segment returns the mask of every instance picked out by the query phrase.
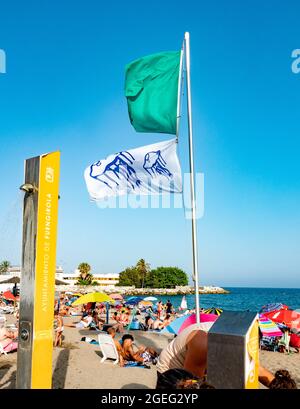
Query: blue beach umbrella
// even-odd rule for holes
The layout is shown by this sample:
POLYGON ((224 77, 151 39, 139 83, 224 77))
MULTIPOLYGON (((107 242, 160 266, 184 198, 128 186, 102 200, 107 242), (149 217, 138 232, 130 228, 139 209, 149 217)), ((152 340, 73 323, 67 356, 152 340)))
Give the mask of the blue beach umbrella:
POLYGON ((129 297, 125 302, 125 304, 131 305, 135 305, 139 303, 139 302, 143 300, 143 298, 142 297, 134 296, 133 297, 129 297))
POLYGON ((281 303, 271 303, 262 307, 260 311, 258 312, 262 313, 266 313, 268 312, 277 311, 283 309, 287 309, 289 308, 285 305, 281 303))

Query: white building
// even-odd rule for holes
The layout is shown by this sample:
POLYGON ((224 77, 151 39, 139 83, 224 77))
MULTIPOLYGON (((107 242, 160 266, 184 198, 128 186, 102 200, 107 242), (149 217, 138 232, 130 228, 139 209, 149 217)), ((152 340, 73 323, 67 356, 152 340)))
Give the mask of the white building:
MULTIPOLYGON (((0 277, 3 275, 3 280, 12 277, 20 277, 21 271, 21 267, 19 266, 11 266, 8 271, 7 273, 2 274, 0 277)), ((63 273, 63 269, 61 266, 57 266, 56 269, 56 275, 64 274, 63 273)), ((56 278, 58 278, 57 276, 56 278)))
MULTIPOLYGON (((100 274, 92 273, 93 277, 93 281, 96 281, 98 286, 104 287, 108 289, 112 289, 118 284, 119 280, 119 275, 118 273, 112 274, 100 274)), ((67 282, 70 285, 74 285, 78 280, 79 275, 80 277, 80 273, 78 269, 77 269, 72 273, 67 273, 57 274, 56 277, 60 280, 67 282)))
MULTIPOLYGON (((109 289, 114 289, 117 284, 118 284, 119 280, 119 274, 93 274, 93 281, 97 281, 97 286, 102 288, 109 289)), ((62 266, 57 266, 55 278, 72 286, 77 282, 80 275, 78 268, 72 273, 64 273, 62 266)), ((0 291, 4 291, 13 287, 13 284, 1 284, 1 281, 5 281, 13 277, 20 277, 21 273, 21 266, 12 266, 7 273, 0 275, 0 291)))
MULTIPOLYGON (((11 284, 7 283, 1 284, 1 282, 8 280, 14 277, 16 277, 20 278, 21 276, 21 267, 19 266, 11 266, 8 271, 8 272, 1 274, 0 275, 0 291, 4 291, 11 290, 15 284, 11 284)), ((56 279, 58 279, 62 280, 61 275, 62 273, 63 275, 63 269, 61 266, 57 266, 56 269, 56 279)))

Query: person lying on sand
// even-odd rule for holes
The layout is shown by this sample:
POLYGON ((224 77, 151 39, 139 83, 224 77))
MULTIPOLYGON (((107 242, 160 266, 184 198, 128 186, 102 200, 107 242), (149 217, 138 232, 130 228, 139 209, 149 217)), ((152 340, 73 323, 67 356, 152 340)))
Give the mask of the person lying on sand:
POLYGON ((7 347, 8 345, 13 343, 14 341, 15 343, 18 336, 18 331, 17 329, 5 328, 1 328, 0 331, 0 342, 3 349, 7 347))
MULTIPOLYGON (((157 388, 160 388, 160 385, 163 380, 163 374, 170 369, 184 369, 190 372, 195 376, 202 378, 206 376, 207 364, 208 332, 213 323, 192 324, 184 330, 163 349, 158 359, 157 366, 157 388)), ((260 366, 259 369, 259 381, 265 386, 270 387, 275 378, 273 374, 266 369, 260 366)))
POLYGON ((80 322, 71 324, 65 324, 65 327, 80 328, 88 328, 91 324, 93 320, 92 314, 91 310, 87 315, 86 317, 82 318, 80 322))

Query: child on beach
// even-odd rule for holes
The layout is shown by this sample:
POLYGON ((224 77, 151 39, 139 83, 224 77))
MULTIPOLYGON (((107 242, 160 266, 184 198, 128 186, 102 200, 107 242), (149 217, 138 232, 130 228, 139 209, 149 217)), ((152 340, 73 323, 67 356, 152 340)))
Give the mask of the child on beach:
POLYGON ((62 344, 62 334, 64 329, 63 324, 63 320, 61 316, 59 315, 58 311, 55 311, 54 316, 54 326, 55 336, 54 343, 54 347, 61 346, 62 344))

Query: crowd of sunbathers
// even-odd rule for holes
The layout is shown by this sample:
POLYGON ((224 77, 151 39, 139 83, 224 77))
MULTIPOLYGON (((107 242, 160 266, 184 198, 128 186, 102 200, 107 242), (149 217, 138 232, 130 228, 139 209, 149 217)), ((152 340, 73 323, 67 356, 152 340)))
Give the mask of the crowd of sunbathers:
MULTIPOLYGON (((75 316, 81 316, 81 321, 70 324, 65 324, 65 326, 79 328, 86 328, 102 330, 106 330, 107 313, 105 304, 101 303, 95 303, 91 302, 79 307, 72 307, 71 298, 67 295, 61 294, 59 299, 55 301, 55 310, 60 317, 75 316)), ((147 306, 140 305, 135 307, 134 317, 139 323, 139 329, 159 331, 168 326, 174 318, 178 317, 180 313, 176 312, 169 299, 165 305, 159 300, 155 305, 147 306)), ((133 318, 132 313, 132 308, 125 303, 118 303, 118 309, 110 309, 109 321, 112 327, 118 332, 123 333, 128 327, 133 318)), ((63 323, 58 323, 59 330, 63 327, 63 323)), ((189 313, 194 312, 189 310, 189 313)))

